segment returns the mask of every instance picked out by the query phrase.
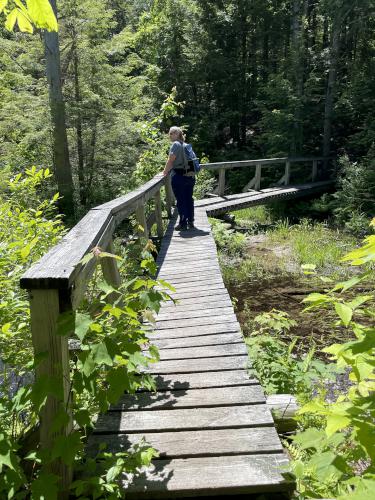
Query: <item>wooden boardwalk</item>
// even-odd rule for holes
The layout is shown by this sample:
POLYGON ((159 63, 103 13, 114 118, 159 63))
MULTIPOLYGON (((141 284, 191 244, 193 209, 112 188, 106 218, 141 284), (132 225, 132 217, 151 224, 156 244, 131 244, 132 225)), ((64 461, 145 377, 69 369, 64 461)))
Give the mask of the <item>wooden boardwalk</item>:
POLYGON ((334 184, 332 180, 324 181, 295 185, 285 186, 280 186, 258 190, 251 190, 246 192, 225 196, 217 196, 200 200, 196 202, 196 207, 204 208, 209 216, 218 215, 225 213, 232 210, 238 210, 242 208, 269 203, 276 201, 298 198, 325 192, 334 184))
POLYGON ((224 285, 205 207, 196 210, 196 230, 180 233, 174 232, 175 218, 170 223, 158 255, 159 277, 171 283, 177 290, 173 295, 179 304, 167 303, 162 306, 151 340, 160 348, 161 360, 147 370, 156 377, 158 392, 141 392, 134 396, 126 395, 107 414, 100 417, 88 447, 96 449, 104 441, 111 451, 127 450, 131 444, 139 442, 142 437, 159 451, 160 455, 149 469, 136 478, 124 478, 124 485, 128 487, 126 497, 142 499, 229 495, 285 491, 292 486, 281 476, 280 467, 287 462, 261 387, 250 371, 247 353, 229 295, 224 285))

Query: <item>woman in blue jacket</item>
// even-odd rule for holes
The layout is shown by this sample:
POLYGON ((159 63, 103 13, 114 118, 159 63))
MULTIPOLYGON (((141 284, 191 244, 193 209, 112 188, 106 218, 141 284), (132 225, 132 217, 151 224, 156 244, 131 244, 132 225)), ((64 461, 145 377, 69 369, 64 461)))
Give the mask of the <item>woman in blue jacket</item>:
POLYGON ((184 142, 185 138, 183 132, 179 127, 174 126, 169 129, 169 136, 172 143, 169 153, 169 156, 162 174, 166 177, 171 171, 171 182, 173 191, 176 198, 179 217, 179 223, 176 227, 176 230, 194 229, 194 208, 193 191, 195 183, 195 176, 194 167, 189 164, 184 149, 184 142))

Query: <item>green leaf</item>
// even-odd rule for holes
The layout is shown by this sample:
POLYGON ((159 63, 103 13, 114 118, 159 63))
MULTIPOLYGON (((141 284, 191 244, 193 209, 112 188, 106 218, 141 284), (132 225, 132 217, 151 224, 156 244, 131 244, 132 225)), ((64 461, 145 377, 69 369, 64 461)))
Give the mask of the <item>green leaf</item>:
POLYGON ((347 305, 343 303, 335 302, 335 308, 336 312, 342 321, 345 326, 348 326, 352 318, 353 312, 352 308, 351 308, 347 305))
POLYGON ((351 421, 347 416, 332 413, 332 414, 327 415, 326 431, 327 437, 329 437, 339 430, 343 429, 349 425, 351 421))
POLYGON ((91 350, 91 352, 92 358, 97 365, 101 365, 104 364, 108 366, 112 366, 113 362, 112 358, 109 354, 106 343, 102 341, 102 343, 94 345, 91 350))
POLYGON ((29 14, 34 24, 39 28, 44 28, 50 31, 57 31, 58 29, 57 21, 52 8, 48 0, 27 0, 27 6, 29 14))
POLYGON ((74 313, 71 311, 67 311, 65 312, 60 314, 58 318, 57 327, 57 334, 61 336, 63 336, 72 335, 74 331, 74 320, 75 322, 74 313))
POLYGON ((75 333, 80 340, 82 342, 88 331, 91 323, 92 323, 92 319, 91 318, 88 314, 80 313, 76 313, 75 326, 75 333))
POLYGON ((7 16, 5 24, 5 28, 9 31, 12 31, 14 28, 15 24, 17 20, 18 9, 16 8, 14 8, 7 16))
POLYGON ((44 473, 42 472, 37 479, 32 482, 31 487, 32 496, 32 500, 57 500, 58 496, 58 486, 59 478, 57 475, 44 473))
POLYGON ((83 445, 81 441, 81 434, 77 431, 67 436, 58 436, 55 441, 52 449, 51 456, 52 460, 59 458, 61 458, 66 465, 72 465, 79 451, 83 450, 83 445))
POLYGON ((18 11, 17 20, 20 31, 29 33, 33 33, 33 27, 30 21, 30 19, 26 12, 24 12, 21 10, 18 11))

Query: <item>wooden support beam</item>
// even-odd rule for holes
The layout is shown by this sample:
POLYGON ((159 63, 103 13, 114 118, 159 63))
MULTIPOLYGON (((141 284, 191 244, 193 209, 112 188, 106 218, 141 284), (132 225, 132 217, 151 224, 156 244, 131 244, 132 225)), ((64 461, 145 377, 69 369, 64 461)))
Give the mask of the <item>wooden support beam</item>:
POLYGON ((223 196, 225 191, 225 169, 220 169, 219 172, 219 179, 218 190, 218 194, 219 196, 223 196))
MULTIPOLYGON (((35 372, 36 382, 47 380, 51 382, 55 382, 60 391, 60 395, 48 395, 46 402, 40 413, 40 443, 41 449, 50 449, 58 436, 66 436, 72 431, 72 422, 56 431, 51 431, 56 415, 64 408, 70 415, 69 393, 70 387, 69 354, 68 349, 68 336, 59 334, 58 329, 58 322, 61 311, 67 314, 71 313, 72 329, 74 329, 74 316, 73 311, 69 311, 69 304, 63 300, 58 290, 54 289, 47 290, 30 290, 30 310, 32 339, 35 356, 45 355, 37 366, 35 372)), ((61 491, 67 492, 72 479, 72 470, 59 459, 46 468, 47 472, 55 474, 60 478, 61 491)))
POLYGON ((166 205, 168 217, 171 218, 172 216, 172 207, 174 203, 174 197, 171 184, 171 179, 170 174, 166 179, 165 183, 165 187, 166 205))
POLYGON ((161 200, 160 191, 158 191, 155 195, 155 212, 157 228, 157 234, 160 238, 163 236, 164 232, 162 217, 162 211, 161 200))
POLYGON ((262 163, 257 163, 256 165, 255 180, 254 185, 254 189, 258 191, 260 190, 261 178, 261 173, 262 163))
MULTIPOLYGON (((114 288, 118 288, 121 283, 121 278, 118 267, 116 259, 111 257, 104 257, 100 259, 103 275, 108 284, 112 285, 114 288)), ((107 297, 108 302, 113 304, 118 297, 118 292, 111 292, 107 297)), ((112 239, 105 250, 109 253, 115 254, 114 246, 112 239)))
POLYGON ((285 162, 285 166, 284 183, 285 185, 289 185, 290 183, 290 164, 291 166, 290 160, 288 160, 285 162))
POLYGON ((315 182, 317 178, 318 170, 318 164, 317 160, 313 160, 312 165, 312 176, 311 178, 312 182, 315 182))
POLYGON ((138 224, 143 228, 143 231, 140 231, 140 234, 146 238, 148 238, 149 235, 148 230, 146 217, 145 212, 145 207, 143 203, 136 208, 135 213, 138 224))

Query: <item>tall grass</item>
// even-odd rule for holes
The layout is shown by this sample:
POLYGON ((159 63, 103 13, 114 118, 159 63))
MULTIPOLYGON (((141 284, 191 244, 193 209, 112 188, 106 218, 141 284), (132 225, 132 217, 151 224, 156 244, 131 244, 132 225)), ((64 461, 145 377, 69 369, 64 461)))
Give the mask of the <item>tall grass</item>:
POLYGON ((294 257, 299 264, 313 264, 320 268, 334 265, 336 266, 341 257, 351 248, 355 245, 355 238, 346 234, 330 228, 326 224, 313 222, 307 219, 302 220, 300 224, 290 225, 288 220, 286 219, 277 223, 274 229, 268 233, 268 240, 274 244, 287 243, 291 245, 294 251, 294 257))

